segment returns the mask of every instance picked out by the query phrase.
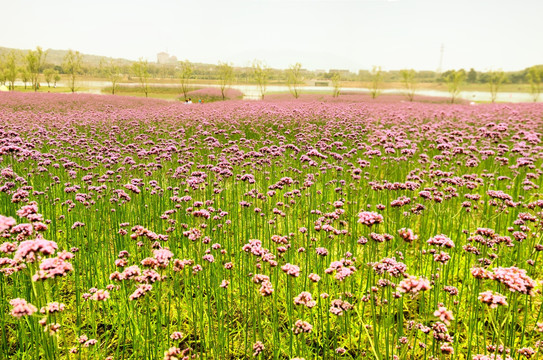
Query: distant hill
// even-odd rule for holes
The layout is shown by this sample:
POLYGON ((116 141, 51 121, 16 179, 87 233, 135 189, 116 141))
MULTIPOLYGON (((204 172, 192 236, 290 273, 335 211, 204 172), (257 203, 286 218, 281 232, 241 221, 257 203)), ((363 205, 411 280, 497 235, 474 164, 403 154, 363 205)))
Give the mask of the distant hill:
MULTIPOLYGON (((120 58, 113 58, 105 56, 94 55, 86 54, 82 54, 82 59, 83 63, 93 66, 99 66, 101 60, 102 61, 106 62, 112 59, 116 60, 120 65, 131 65, 134 61, 129 60, 120 58)), ((47 52, 46 63, 56 65, 61 65, 68 50, 43 49, 47 52)), ((8 53, 12 50, 24 56, 31 49, 17 49, 2 47, 0 47, 0 56, 8 53)))
MULTIPOLYGON (((130 66, 137 61, 135 61, 122 58, 115 58, 104 56, 86 54, 82 53, 82 64, 93 67, 98 67, 101 61, 107 62, 113 59, 121 66, 130 66)), ((61 66, 68 51, 68 50, 44 49, 42 50, 47 51, 47 55, 45 63, 48 64, 61 66)), ((25 56, 30 49, 19 49, 0 47, 0 57, 4 54, 6 54, 13 50, 17 53, 21 54, 21 56, 25 56)), ((213 69, 218 65, 212 64, 193 62, 193 66, 197 68, 213 69)), ((177 63, 162 65, 170 67, 177 65, 177 63)), ((149 61, 150 64, 159 65, 153 61, 149 61)))
MULTIPOLYGON (((115 58, 104 56, 86 54, 82 53, 82 62, 84 66, 91 68, 98 68, 101 61, 108 62, 112 59, 116 61, 119 66, 127 68, 137 61, 120 58, 115 58)), ((44 49, 42 50, 47 51, 47 56, 45 62, 46 66, 61 66, 68 51, 68 50, 44 49)), ((196 70, 201 70, 198 75, 202 76, 202 72, 207 73, 216 71, 217 64, 210 64, 197 62, 193 62, 192 64, 196 70)), ((0 47, 0 60, 3 55, 8 53, 12 50, 24 57, 30 49, 17 49, 4 47, 0 47)), ((175 67, 176 68, 178 63, 164 64, 159 64, 154 61, 149 61, 149 64, 156 69, 158 67, 171 69, 172 72, 175 67)), ((249 72, 252 69, 249 67, 234 67, 238 70, 249 72)), ((281 70, 273 69, 277 71, 281 70)))

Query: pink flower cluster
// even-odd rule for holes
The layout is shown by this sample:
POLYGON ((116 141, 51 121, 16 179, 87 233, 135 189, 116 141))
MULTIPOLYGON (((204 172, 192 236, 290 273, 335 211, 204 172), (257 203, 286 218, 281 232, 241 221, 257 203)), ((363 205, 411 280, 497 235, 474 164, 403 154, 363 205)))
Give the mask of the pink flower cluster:
POLYGON ((288 263, 281 267, 282 271, 289 275, 293 277, 298 277, 300 274, 300 269, 298 266, 288 263))
POLYGON ((0 234, 16 225, 16 221, 15 219, 11 217, 7 217, 2 215, 0 215, 0 234))
POLYGON ((511 356, 507 355, 504 356, 496 354, 488 355, 481 354, 477 354, 472 357, 472 360, 514 360, 511 356))
POLYGON ((394 277, 399 277, 404 275, 407 269, 407 267, 404 263, 396 261, 395 257, 390 258, 384 258, 379 262, 371 264, 376 273, 380 275, 384 274, 385 272, 389 274, 394 277))
POLYGON ((304 291, 294 298, 294 304, 297 305, 303 305, 307 307, 308 308, 312 308, 316 305, 316 301, 313 300, 312 297, 311 293, 307 292, 304 291))
POLYGON ((403 228, 399 230, 398 229, 398 233, 401 238, 405 241, 409 243, 410 243, 418 239, 418 236, 414 234, 413 230, 411 229, 403 228))
POLYGON ((507 299, 506 297, 496 292, 490 291, 491 290, 480 293, 478 299, 482 302, 490 306, 490 308, 496 308, 500 305, 504 306, 508 306, 507 299))
POLYGON ((442 234, 434 236, 427 241, 428 244, 440 247, 453 248, 455 247, 454 243, 451 239, 446 236, 442 234))
POLYGON ((491 270, 476 267, 471 269, 471 273, 475 278, 495 280, 507 286, 510 291, 529 295, 533 295, 533 290, 537 285, 536 281, 535 281, 527 275, 527 271, 514 266, 509 268, 502 267, 498 267, 491 270))
POLYGON ((38 310, 35 306, 30 303, 29 303, 24 299, 21 298, 11 299, 10 303, 13 307, 11 314, 13 316, 19 318, 23 316, 27 316, 31 315, 37 311, 38 310))
POLYGON ((384 219, 382 215, 376 212, 368 211, 362 211, 358 213, 358 222, 367 226, 370 227, 374 225, 382 223, 384 219))
POLYGON ((493 269, 493 279, 498 281, 504 284, 508 287, 510 291, 514 292, 518 292, 529 295, 533 295, 532 291, 537 285, 536 281, 535 281, 527 275, 527 271, 513 266, 508 268, 500 267, 493 269))
POLYGON ((61 253, 58 257, 50 258, 46 258, 40 263, 38 272, 32 277, 33 281, 43 280, 60 276, 64 276, 73 270, 73 266, 65 260, 70 258, 74 256, 70 253, 67 252, 63 254, 61 253))
POLYGON ((27 240, 20 243, 16 252, 14 256, 14 260, 19 261, 33 262, 37 260, 37 254, 46 255, 53 255, 58 248, 56 242, 51 241, 40 238, 38 238, 34 240, 27 240))
POLYGON ((335 272, 334 278, 337 280, 342 281, 344 280, 356 272, 356 268, 353 261, 349 259, 342 259, 339 261, 333 261, 330 265, 325 271, 326 274, 332 274, 335 272))
POLYGON ((439 319, 447 325, 450 325, 450 321, 455 319, 454 318, 453 313, 445 307, 443 306, 439 306, 437 310, 434 312, 434 316, 438 317, 439 319))
POLYGON ((343 315, 343 312, 346 311, 351 310, 353 307, 350 303, 341 299, 335 299, 331 301, 330 312, 335 315, 339 316, 343 315))
POLYGON ((429 280, 424 278, 410 275, 409 274, 406 278, 401 281, 398 285, 398 289, 400 292, 407 293, 416 294, 422 291, 428 291, 431 287, 429 280))
POLYGON ((296 336, 297 335, 303 333, 310 333, 312 330, 313 326, 308 322, 300 320, 297 320, 294 325, 293 329, 292 330, 296 336))

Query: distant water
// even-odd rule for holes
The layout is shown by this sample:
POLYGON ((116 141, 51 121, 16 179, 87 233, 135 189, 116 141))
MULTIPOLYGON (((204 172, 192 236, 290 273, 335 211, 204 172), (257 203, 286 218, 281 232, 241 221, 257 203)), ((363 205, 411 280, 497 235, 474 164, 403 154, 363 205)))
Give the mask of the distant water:
MULTIPOLYGON (((497 102, 532 102, 533 100, 531 93, 511 92, 498 92, 496 99, 497 102)), ((478 102, 491 102, 491 96, 489 92, 477 91, 462 91, 458 97, 469 101, 478 102)), ((255 85, 236 85, 231 87, 241 91, 244 95, 244 99, 260 99, 260 93, 258 89, 255 85)), ((432 90, 417 90, 415 95, 450 98, 450 93, 446 91, 432 90)), ((332 93, 333 87, 313 86, 301 86, 299 88, 302 93, 319 92, 327 92, 332 93)), ((281 92, 289 92, 288 86, 276 85, 266 87, 268 92, 272 93, 281 92)), ((341 90, 350 92, 369 93, 371 89, 365 88, 353 88, 349 87, 341 90)), ((383 89, 382 94, 402 94, 405 92, 401 89, 383 89)))
MULTIPOLYGON (((517 92, 498 92, 496 102, 532 102, 533 100, 531 93, 517 92)), ((458 97, 468 101, 479 102, 488 102, 492 100, 489 92, 479 91, 462 91, 458 97)), ((244 99, 251 100, 259 100, 261 97, 257 85, 247 85, 233 85, 230 87, 241 91, 244 95, 244 99)), ((88 89, 84 92, 95 93, 100 93, 100 89, 111 86, 111 83, 106 81, 78 81, 77 86, 88 89)), ((301 93, 324 92, 332 93, 333 88, 329 86, 299 86, 301 93)), ((416 91, 416 95, 442 97, 448 98, 450 95, 447 91, 431 90, 421 90, 416 91)), ((271 85, 266 87, 266 93, 287 93, 290 89, 285 85, 271 85)), ((365 93, 369 93, 370 89, 366 88, 352 87, 342 88, 343 91, 365 93)), ((402 94, 405 92, 401 89, 383 89, 382 94, 402 94)), ((168 87, 175 86, 175 84, 149 83, 149 86, 158 87, 168 87)), ((190 84, 196 87, 219 87, 219 85, 199 84, 190 84)), ((119 86, 137 87, 140 84, 134 83, 120 83, 119 86)), ((46 84, 42 81, 41 86, 42 91, 46 89, 46 84)), ((14 84, 17 86, 24 86, 22 82, 19 81, 14 84)), ((59 82, 57 86, 65 86, 66 84, 59 82)), ((543 101, 543 95, 540 95, 539 101, 543 101)))

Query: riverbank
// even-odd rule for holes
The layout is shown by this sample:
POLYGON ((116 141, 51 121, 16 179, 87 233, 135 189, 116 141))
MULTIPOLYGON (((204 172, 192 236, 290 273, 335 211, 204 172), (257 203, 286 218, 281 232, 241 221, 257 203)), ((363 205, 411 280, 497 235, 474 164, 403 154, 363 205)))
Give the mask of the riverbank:
MULTIPOLYGON (((171 79, 152 79, 148 85, 150 90, 147 97, 169 100, 178 100, 181 96, 181 88, 179 82, 171 79)), ((525 84, 505 84, 497 94, 496 102, 510 102, 514 103, 525 102, 533 102, 533 96, 529 92, 529 86, 525 84)), ((457 97, 469 102, 482 103, 491 102, 491 93, 484 88, 483 84, 465 84, 457 97)), ((111 83, 103 79, 87 78, 81 78, 77 83, 76 92, 98 94, 111 92, 111 83)), ((450 98, 450 94, 447 90, 446 84, 432 83, 419 83, 415 95, 415 101, 420 97, 450 98)), ((262 97, 259 87, 254 84, 234 83, 231 88, 242 92, 244 100, 258 100, 262 97)), ((135 90, 141 85, 134 81, 125 81, 118 83, 117 95, 145 97, 144 92, 135 90)), ((343 93, 370 94, 369 84, 361 82, 343 82, 339 91, 343 93)), ((304 94, 333 94, 333 86, 320 86, 302 85, 297 88, 304 94)), ((381 95, 404 95, 405 93, 400 83, 382 83, 381 95)), ((265 95, 278 94, 289 94, 289 86, 279 83, 270 83, 266 88, 265 95)), ((40 92, 71 92, 62 79, 55 87, 42 84, 40 92)), ((216 82, 195 80, 190 85, 192 91, 204 88, 216 88, 221 87, 216 82)), ((16 91, 34 91, 29 87, 25 90, 22 82, 16 82, 16 91)), ((538 100, 543 101, 541 95, 538 100)))

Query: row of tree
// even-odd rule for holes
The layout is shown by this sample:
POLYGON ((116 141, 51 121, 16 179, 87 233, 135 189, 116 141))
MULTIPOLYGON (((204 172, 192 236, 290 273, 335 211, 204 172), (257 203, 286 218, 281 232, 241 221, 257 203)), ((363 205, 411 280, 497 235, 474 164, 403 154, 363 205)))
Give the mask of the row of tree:
MULTIPOLYGON (((443 74, 443 78, 447 84, 448 90, 451 95, 451 102, 454 102, 460 93, 462 84, 467 81, 473 83, 475 80, 472 75, 471 80, 469 75, 474 73, 470 70, 467 74, 464 70, 458 70, 456 71, 449 71, 443 74)), ((498 93, 503 84, 507 82, 507 75, 502 71, 491 71, 484 74, 485 80, 483 83, 487 84, 487 87, 490 93, 491 101, 495 102, 498 93)), ((526 79, 530 85, 530 91, 533 101, 536 102, 540 96, 541 90, 541 84, 543 81, 543 67, 539 66, 534 66, 527 69, 526 79)))
MULTIPOLYGON (((404 92, 406 96, 409 101, 413 101, 417 88, 418 81, 416 77, 416 71, 412 69, 405 69, 400 71, 401 81, 404 88, 404 92)), ((383 75, 381 68, 382 67, 374 66, 370 73, 371 77, 370 89, 370 93, 373 99, 377 98, 381 93, 382 89, 383 75)))
MULTIPOLYGON (((76 78, 83 74, 82 55, 77 51, 69 50, 66 54, 61 67, 45 67, 48 52, 39 47, 35 50, 29 50, 25 55, 12 51, 2 57, 0 64, 0 84, 7 84, 10 90, 15 90, 15 82, 19 79, 23 82, 26 90, 28 82, 36 92, 40 86, 39 78, 41 74, 49 87, 53 84, 56 88, 56 83, 61 80, 60 74, 66 75, 68 82, 68 86, 72 92, 76 91, 76 78)), ((98 75, 107 79, 111 82, 112 95, 116 92, 119 82, 128 72, 128 76, 137 78, 143 92, 147 98, 149 91, 149 82, 152 77, 151 66, 147 60, 140 59, 127 69, 111 58, 109 61, 100 61, 98 75)), ((252 65, 254 80, 258 86, 262 97, 264 96, 271 73, 271 69, 262 62, 255 60, 252 65)), ((232 84, 235 79, 234 67, 230 64, 221 61, 218 66, 218 78, 223 99, 226 97, 226 91, 232 84)), ((190 82, 194 75, 195 65, 186 60, 180 62, 176 70, 176 76, 180 79, 182 91, 186 99, 190 82)), ((301 65, 297 63, 295 76, 288 75, 290 83, 296 89, 302 79, 301 74, 301 65)), ((296 98, 300 93, 295 90, 296 98)))
MULTIPOLYGON (((440 78, 442 82, 446 83, 448 91, 451 96, 451 103, 455 102, 459 95, 465 82, 474 82, 469 80, 469 74, 462 69, 460 70, 450 70, 442 74, 440 78)), ((507 82, 507 75, 502 71, 491 71, 484 74, 485 78, 485 82, 490 93, 491 100, 494 104, 498 93, 503 84, 507 82)), ((530 85, 530 91, 533 101, 537 101, 541 92, 541 84, 543 81, 543 67, 539 66, 533 66, 527 70, 527 79, 530 85)), ((399 73, 401 82, 404 88, 404 92, 409 101, 413 101, 414 96, 416 92, 418 82, 415 70, 400 70, 399 73)), ((371 79, 370 92, 371 96, 375 99, 381 92, 383 81, 383 74, 380 67, 374 67, 370 73, 370 81, 371 79)))
MULTIPOLYGON (((52 66, 46 63, 47 51, 43 51, 40 46, 30 51, 23 55, 12 50, 0 58, 0 83, 7 83, 10 90, 14 90, 14 83, 19 77, 26 87, 28 82, 36 92, 40 86, 39 79, 41 73, 49 86, 57 84, 62 73, 68 79, 68 86, 73 93, 76 89, 76 78, 84 73, 85 68, 82 62, 82 55, 77 51, 69 50, 65 55, 61 66, 52 66)), ((234 68, 230 63, 221 62, 213 68, 214 77, 219 83, 223 100, 226 96, 226 91, 236 79, 243 79, 247 82, 251 81, 257 85, 261 97, 263 98, 269 81, 274 80, 286 82, 292 95, 297 99, 300 95, 300 86, 309 78, 314 78, 315 74, 304 69, 300 63, 294 64, 279 74, 259 60, 254 60, 249 69, 234 68)), ((478 82, 487 84, 493 103, 496 99, 497 94, 502 85, 510 81, 508 74, 502 71, 491 71, 484 73, 477 73, 473 68, 468 72, 462 69, 446 71, 437 78, 439 82, 445 82, 451 95, 451 102, 455 102, 465 82, 472 83, 478 82)), ((148 97, 150 79, 156 76, 156 66, 146 60, 140 59, 129 67, 123 65, 112 59, 100 62, 96 75, 108 79, 111 83, 111 92, 115 94, 119 81, 125 77, 137 79, 144 94, 148 97)), ((413 101, 419 82, 425 81, 427 73, 404 69, 397 72, 385 72, 379 67, 373 67, 372 71, 359 73, 360 79, 369 82, 370 94, 375 99, 381 94, 384 81, 394 73, 394 79, 402 84, 407 100, 413 101)), ((175 76, 180 80, 181 90, 186 99, 189 90, 191 79, 200 78, 200 67, 186 59, 173 67, 175 76)), ((524 78, 529 83, 534 102, 538 100, 543 80, 543 66, 534 66, 525 70, 524 78)), ((342 81, 350 80, 350 72, 342 70, 332 70, 322 75, 325 80, 330 80, 333 88, 333 96, 339 96, 342 81)))
MULTIPOLYGON (((235 79, 234 67, 230 64, 225 62, 219 62, 218 69, 218 79, 223 101, 226 97, 226 91, 231 86, 235 79)), ((149 64, 147 60, 141 59, 133 64, 132 68, 134 76, 138 79, 140 87, 147 98, 149 91, 149 81, 151 77, 149 69, 149 64)), ((253 77, 260 91, 261 98, 265 98, 264 97, 269 79, 270 69, 263 62, 256 60, 252 63, 253 77)), ((186 100, 190 87, 190 82, 193 76, 194 70, 194 65, 187 60, 179 62, 177 75, 181 85, 181 90, 186 100)), ((112 93, 115 94, 116 84, 116 79, 120 77, 119 68, 115 66, 111 61, 104 69, 107 76, 112 84, 112 93)), ((296 88, 299 84, 297 83, 292 86, 296 88)), ((300 69, 302 65, 297 64, 300 69)))
MULTIPOLYGON (((38 47, 34 50, 29 50, 24 56, 12 50, 5 55, 0 63, 0 83, 3 85, 8 84, 9 90, 14 90, 17 79, 21 79, 26 89, 28 82, 36 92, 40 86, 40 75, 42 74, 49 87, 53 84, 55 87, 57 82, 61 79, 59 71, 49 67, 45 69, 45 64, 47 56, 47 51, 43 51, 42 47, 38 47)), ((68 80, 70 90, 75 93, 75 80, 77 75, 80 75, 82 58, 80 52, 69 50, 64 58, 64 61, 62 65, 63 73, 68 75, 68 80)))

